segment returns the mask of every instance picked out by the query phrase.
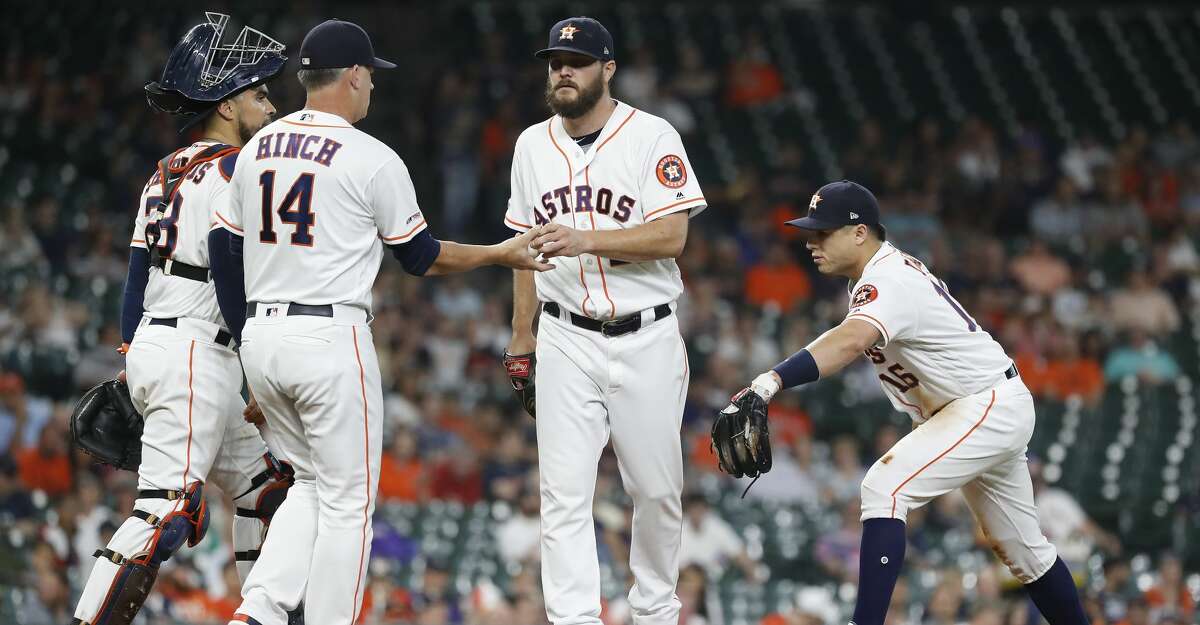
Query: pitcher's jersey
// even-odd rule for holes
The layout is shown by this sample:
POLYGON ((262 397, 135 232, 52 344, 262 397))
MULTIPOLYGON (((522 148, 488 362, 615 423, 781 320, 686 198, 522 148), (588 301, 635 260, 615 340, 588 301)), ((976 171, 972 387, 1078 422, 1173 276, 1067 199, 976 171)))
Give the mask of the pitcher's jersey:
POLYGON ((243 255, 247 301, 286 302, 315 305, 336 304, 352 305, 371 311, 371 290, 381 263, 383 245, 405 243, 426 227, 408 170, 396 153, 381 141, 357 129, 335 114, 301 109, 261 129, 244 147, 234 172, 228 209, 217 211, 217 224, 244 238, 243 255))
MULTIPOLYGON (((160 222, 161 233, 159 244, 160 253, 163 257, 202 267, 209 267, 207 237, 215 208, 228 202, 229 183, 238 153, 233 153, 222 158, 197 165, 179 185, 175 198, 160 222)), ((151 267, 144 297, 144 314, 154 318, 187 317, 225 325, 218 307, 213 283, 166 275, 158 267, 151 267)), ((147 183, 141 195, 130 247, 146 248, 145 231, 151 211, 155 210, 163 194, 160 176, 157 171, 147 183)), ((171 166, 178 166, 215 143, 202 141, 189 146, 178 154, 171 166)))
POLYGON ((881 385, 897 410, 908 413, 915 421, 922 422, 950 401, 983 391, 1005 380, 1005 371, 1013 364, 1002 348, 952 297, 943 282, 931 273, 922 262, 885 242, 865 267, 862 277, 852 285, 847 319, 857 319, 874 325, 881 335, 880 343, 865 352, 878 371, 881 385))
MULTIPOLYGON (((511 174, 511 190, 504 223, 521 233, 536 225, 556 222, 581 230, 606 230, 630 228, 685 210, 696 216, 707 205, 678 134, 667 121, 619 102, 612 115, 591 147, 584 150, 568 135, 559 116, 527 128, 517 140, 511 174)), ((570 311, 599 319, 617 318, 678 299, 684 287, 675 259, 629 262, 587 254, 574 258, 553 257, 556 270, 536 273, 535 280, 539 300, 556 302, 570 311)))

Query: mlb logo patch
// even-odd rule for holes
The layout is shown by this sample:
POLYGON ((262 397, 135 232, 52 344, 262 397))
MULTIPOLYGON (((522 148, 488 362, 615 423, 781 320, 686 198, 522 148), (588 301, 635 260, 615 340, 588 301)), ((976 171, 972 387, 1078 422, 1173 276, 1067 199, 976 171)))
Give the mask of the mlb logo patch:
POLYGON ((265 315, 266 317, 271 318, 279 316, 280 312, 280 308, 276 306, 267 307, 265 315))

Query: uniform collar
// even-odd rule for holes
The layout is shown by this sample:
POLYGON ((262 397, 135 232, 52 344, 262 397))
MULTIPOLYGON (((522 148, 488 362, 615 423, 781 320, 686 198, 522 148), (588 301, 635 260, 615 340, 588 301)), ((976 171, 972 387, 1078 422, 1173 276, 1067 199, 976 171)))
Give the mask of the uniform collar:
POLYGON ((340 127, 349 128, 353 127, 347 120, 335 114, 326 112, 309 109, 302 109, 286 116, 281 120, 293 125, 325 127, 340 127))
POLYGON ((885 241, 867 263, 864 267, 863 273, 858 280, 848 280, 847 285, 847 292, 852 293, 859 283, 866 277, 867 271, 884 258, 897 251, 897 248, 889 242, 885 241))
POLYGON ((604 143, 622 127, 624 123, 636 109, 618 100, 614 99, 616 106, 603 127, 599 136, 589 149, 585 151, 578 147, 571 136, 566 132, 561 116, 556 115, 550 119, 551 137, 561 150, 573 161, 581 165, 586 166, 604 143))

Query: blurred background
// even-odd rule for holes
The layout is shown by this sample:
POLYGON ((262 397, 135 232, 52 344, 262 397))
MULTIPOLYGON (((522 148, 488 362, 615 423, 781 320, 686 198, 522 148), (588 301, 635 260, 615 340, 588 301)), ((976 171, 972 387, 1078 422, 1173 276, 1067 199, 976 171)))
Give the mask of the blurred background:
MULTIPOLYGON (((178 5, 53 1, 6 4, 0 46, 0 623, 65 624, 99 547, 131 511, 136 476, 96 465, 71 447, 66 416, 82 390, 120 371, 118 315, 137 195, 159 158, 191 140, 145 104, 141 85, 157 77, 171 45, 208 10, 223 10, 286 43, 293 60, 306 29, 331 16, 361 22, 399 70, 378 75, 370 116, 358 126, 390 144, 405 159, 436 237, 489 243, 509 234, 502 224, 512 147, 520 130, 549 116, 542 99, 546 67, 531 57, 557 19, 587 13, 606 24, 618 43, 614 96, 671 121, 682 136, 711 208, 694 221, 681 265, 688 289, 679 310, 693 371, 683 433, 688 479, 680 594, 683 625, 846 623, 856 583, 859 481, 867 467, 909 427, 887 402, 865 360, 838 377, 779 397, 772 405, 776 466, 740 501, 741 484, 718 473, 707 441, 711 415, 746 381, 842 319, 845 284, 818 276, 783 220, 800 213, 821 183, 845 177, 866 184, 880 198, 891 241, 930 265, 1014 358, 1038 400, 1038 424, 1030 450, 1044 528, 1078 578, 1093 624, 1194 623, 1200 591, 1200 456, 1196 453, 1196 388, 1200 359, 1200 7, 1187 4, 1019 4, 751 2, 437 2, 375 6, 352 2, 214 2, 178 5)), ((538 569, 537 457, 532 423, 513 398, 498 358, 509 337, 510 283, 507 271, 479 271, 463 277, 415 279, 386 259, 373 296, 388 421, 364 623, 544 624, 538 569)), ((961 498, 949 495, 910 515, 907 572, 895 595, 889 623, 1035 625, 1040 618, 978 534, 961 498)), ((139 623, 223 623, 239 602, 229 537, 230 506, 215 496, 213 527, 203 543, 166 563, 139 623)), ((629 512, 614 458, 602 459, 595 514, 608 625, 631 622, 626 601, 629 512)), ((281 113, 301 107, 302 94, 291 67, 269 87, 281 113)))

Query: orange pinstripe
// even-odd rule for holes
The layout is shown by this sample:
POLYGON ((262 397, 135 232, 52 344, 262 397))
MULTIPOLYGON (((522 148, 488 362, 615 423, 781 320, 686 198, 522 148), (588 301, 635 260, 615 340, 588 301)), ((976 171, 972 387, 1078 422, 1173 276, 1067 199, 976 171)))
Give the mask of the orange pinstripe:
POLYGON ((359 592, 363 575, 363 564, 365 557, 366 535, 367 524, 369 523, 368 512, 371 499, 370 474, 370 458, 369 425, 368 408, 365 387, 365 372, 361 360, 357 339, 357 327, 351 326, 356 358, 360 372, 360 385, 363 403, 364 431, 364 449, 366 468, 366 501, 363 512, 362 538, 360 548, 360 560, 358 566, 358 577, 355 590, 351 623, 355 622, 358 616, 357 611, 360 605, 359 600, 359 592))
MULTIPOLYGON (((592 255, 596 258, 598 265, 604 293, 607 300, 610 305, 610 319, 615 319, 616 315, 616 311, 615 304, 610 295, 607 285, 606 278, 603 267, 603 259, 596 255, 592 255)), ((585 184, 590 185, 590 166, 585 168, 585 184)), ((589 211, 589 217, 592 226, 592 230, 595 231, 596 227, 593 211, 589 211)))
POLYGON ((921 418, 924 419, 924 414, 923 409, 919 406, 915 404, 910 403, 904 400, 899 394, 889 390, 888 392, 898 400, 898 401, 906 406, 913 408, 917 410, 921 418))
POLYGON ((522 223, 510 218, 506 216, 505 218, 505 222, 513 226, 521 228, 528 229, 532 228, 532 225, 522 223))
POLYGON ((644 220, 648 220, 655 215, 672 208, 692 202, 704 200, 703 196, 702 196, 681 200, 652 211, 644 216, 644 220))
POLYGON ((897 252, 894 250, 877 259, 868 264, 867 267, 869 267, 874 264, 879 262, 893 254, 897 252))
POLYGON ((182 489, 186 491, 188 484, 187 478, 190 467, 190 447, 193 429, 192 424, 193 402, 194 395, 193 386, 193 358, 195 343, 194 339, 190 343, 188 365, 189 369, 188 378, 188 434, 186 452, 186 462, 183 474, 183 480, 182 489))
POLYGON ((884 336, 885 342, 890 342, 890 335, 887 331, 885 326, 879 320, 868 314, 860 312, 856 312, 847 316, 846 319, 851 319, 855 317, 863 317, 875 322, 873 325, 877 324, 879 329, 881 330, 884 336))
POLYGON ((612 134, 601 143, 596 149, 597 152, 616 136, 626 124, 638 111, 637 109, 633 109, 612 134))
POLYGON ((409 237, 418 231, 422 227, 426 224, 426 220, 421 219, 419 223, 415 226, 408 232, 404 234, 391 237, 383 237, 382 240, 387 241, 393 241, 409 237))
MULTIPOLYGON (((573 168, 570 160, 558 144, 553 135, 552 124, 552 120, 547 123, 548 135, 553 145, 563 158, 567 166, 568 172, 568 183, 570 196, 574 196, 573 177, 573 168)), ((576 257, 579 267, 579 277, 581 284, 585 290, 585 297, 581 302, 581 310, 585 315, 587 314, 586 305, 590 298, 590 291, 587 286, 584 276, 582 261, 579 257, 576 257)))
POLYGON ((994 388, 991 392, 991 399, 980 420, 973 425, 961 438, 952 445, 911 475, 893 490, 891 494, 893 501, 891 516, 895 519, 896 495, 900 489, 930 466, 946 455, 960 444, 984 422, 991 408, 994 404, 996 397, 994 388))
POLYGON ((231 223, 218 212, 213 211, 219 220, 224 223, 228 227, 234 230, 239 233, 244 233, 243 229, 239 228, 231 223))

